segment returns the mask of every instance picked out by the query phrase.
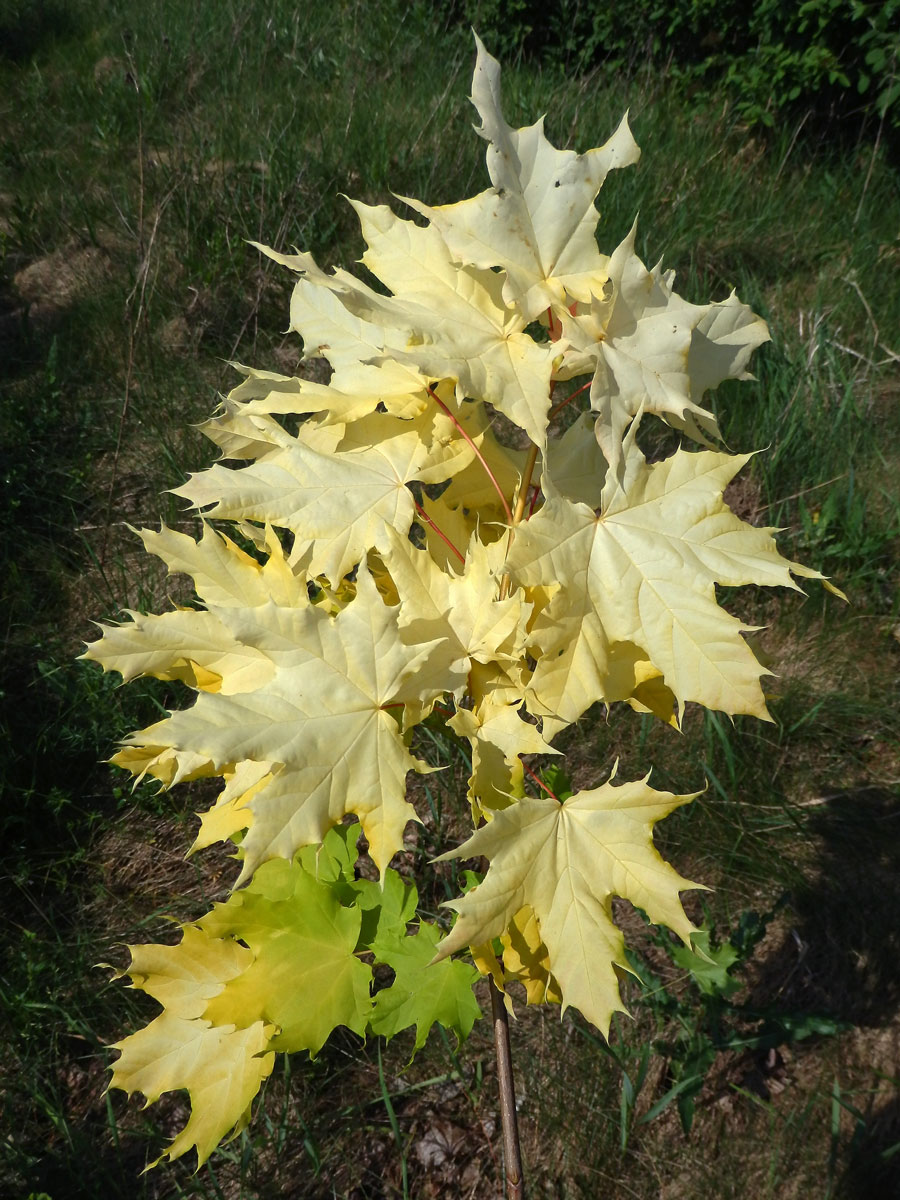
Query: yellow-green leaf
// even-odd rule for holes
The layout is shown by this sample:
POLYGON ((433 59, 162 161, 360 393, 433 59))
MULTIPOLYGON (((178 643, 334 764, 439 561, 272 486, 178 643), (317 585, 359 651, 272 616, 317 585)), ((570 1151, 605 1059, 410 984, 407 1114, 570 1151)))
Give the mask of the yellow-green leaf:
POLYGON ((218 1025, 264 1023, 278 1027, 270 1043, 273 1050, 318 1052, 334 1028, 340 1024, 362 1035, 370 1014, 371 969, 355 955, 361 920, 361 909, 341 906, 333 889, 305 871, 281 859, 261 866, 252 882, 199 921, 200 927, 213 938, 240 938, 252 951, 252 959, 241 973, 232 976, 206 1006, 203 1016, 218 1025))

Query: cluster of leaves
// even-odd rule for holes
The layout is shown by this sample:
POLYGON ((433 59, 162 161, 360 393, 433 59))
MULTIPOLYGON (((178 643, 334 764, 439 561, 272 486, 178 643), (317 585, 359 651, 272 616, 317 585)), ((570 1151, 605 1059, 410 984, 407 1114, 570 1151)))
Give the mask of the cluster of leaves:
POLYGON ((226 459, 177 489, 206 519, 199 541, 168 528, 140 533, 147 550, 194 581, 196 605, 109 626, 85 656, 122 675, 178 679, 196 692, 195 704, 131 735, 112 761, 168 786, 198 776, 221 775, 226 786, 201 821, 194 849, 231 838, 241 865, 232 899, 184 931, 180 946, 133 948, 132 981, 165 1005, 160 1018, 120 1043, 112 1084, 152 1099, 169 1089, 189 1088, 194 1114, 167 1152, 172 1158, 196 1145, 201 1162, 229 1128, 240 1127, 276 1050, 317 1050, 336 1025, 390 1035, 414 1024, 418 1045, 435 1019, 464 1036, 475 1012, 459 995, 474 973, 449 957, 463 951, 502 989, 523 982, 528 1000, 575 1006, 605 1034, 620 1003, 618 972, 632 970, 612 914, 612 897, 623 897, 689 944, 694 930, 678 895, 692 885, 657 854, 652 826, 688 800, 634 780, 559 794, 533 770, 532 756, 555 754, 551 741, 593 704, 624 702, 677 728, 687 702, 767 719, 761 668, 743 637, 747 627, 717 605, 716 585, 783 585, 817 573, 780 557, 769 530, 749 527, 724 505, 722 490, 747 459, 712 449, 718 430, 704 395, 725 378, 744 378, 750 354, 767 336, 766 325, 735 297, 695 306, 674 292, 672 272, 645 266, 634 253, 634 229, 608 257, 597 249, 595 198, 609 171, 636 162, 639 152, 625 120, 603 146, 581 154, 551 146, 541 124, 513 130, 501 115, 499 66, 479 42, 473 87, 492 186, 473 198, 439 208, 407 200, 424 224, 354 201, 368 248, 362 260, 381 289, 342 270, 324 273, 309 254, 265 251, 297 274, 290 314, 307 356, 327 359, 329 383, 249 369, 205 428, 226 459), (431 769, 410 751, 413 730, 435 711, 470 749, 473 836, 443 858, 488 860, 470 890, 449 904, 455 924, 422 922, 408 935, 416 899, 388 867, 416 810, 407 798, 407 774, 431 769), (637 439, 642 421, 655 417, 707 448, 648 463, 637 439), (354 879, 351 814, 358 816, 381 886, 354 879), (584 391, 591 406, 561 433, 557 417, 584 391), (394 983, 372 994, 371 960, 394 970, 394 983), (526 774, 544 794, 527 794, 526 774))
POLYGON ((731 0, 677 0, 673 3, 582 5, 576 0, 562 0, 549 11, 536 0, 464 0, 456 5, 459 18, 495 36, 506 54, 537 53, 563 62, 570 69, 581 70, 602 63, 606 69, 633 71, 649 62, 694 93, 728 95, 742 119, 752 124, 773 125, 791 109, 800 106, 887 118, 889 127, 900 125, 900 3, 896 0, 810 0, 789 6, 777 0, 762 0, 750 9, 731 0))
POLYGON ((162 1003, 164 1011, 149 1025, 117 1046, 122 1051, 110 1085, 144 1093, 149 1103, 171 1088, 173 1073, 190 1092, 193 1115, 166 1151, 174 1159, 195 1145, 202 1163, 230 1128, 242 1129, 262 1080, 271 1073, 275 1052, 319 1051, 336 1025, 387 1037, 414 1024, 418 1051, 436 1020, 465 1038, 480 1013, 471 988, 477 973, 473 967, 450 959, 431 965, 439 935, 434 924, 419 923, 414 932, 407 929, 416 914, 417 891, 389 867, 380 883, 355 877, 357 824, 333 827, 319 847, 308 846, 291 862, 276 858, 259 867, 250 883, 193 925, 185 926, 180 944, 133 947, 129 971, 133 984, 162 1003), (391 967, 394 980, 372 997, 373 963, 391 967))

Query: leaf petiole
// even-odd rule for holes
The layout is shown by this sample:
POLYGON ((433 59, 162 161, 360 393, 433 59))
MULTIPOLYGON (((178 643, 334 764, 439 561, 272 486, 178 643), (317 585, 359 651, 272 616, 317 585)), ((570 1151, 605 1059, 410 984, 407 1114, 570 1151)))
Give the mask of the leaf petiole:
POLYGON ((579 395, 591 386, 593 379, 589 381, 575 390, 568 396, 553 408, 551 410, 548 417, 548 423, 554 419, 567 405, 579 395))
POLYGON ((441 539, 458 559, 463 564, 465 564, 465 556, 455 545, 430 516, 426 513, 424 509, 418 502, 414 500, 415 506, 418 514, 441 539))
POLYGON ((559 798, 551 789, 529 765, 523 761, 522 765, 524 769, 540 787, 544 791, 552 798, 558 802, 556 803, 562 804, 559 798))
POLYGON ((437 395, 430 384, 427 389, 429 393, 438 405, 451 420, 460 434, 470 446, 489 478, 500 500, 510 525, 514 524, 512 512, 501 488, 493 472, 473 440, 450 409, 437 395))

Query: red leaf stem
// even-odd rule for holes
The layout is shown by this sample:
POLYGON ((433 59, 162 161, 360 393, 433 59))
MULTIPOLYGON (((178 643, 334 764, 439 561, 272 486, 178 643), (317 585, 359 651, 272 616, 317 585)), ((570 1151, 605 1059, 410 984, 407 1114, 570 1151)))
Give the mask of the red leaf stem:
POLYGON ((422 520, 426 522, 432 529, 444 542, 450 550, 454 553, 461 563, 465 564, 465 555, 455 546, 444 532, 439 527, 418 502, 414 500, 415 505, 417 512, 422 520))
POLYGON ((562 803, 553 791, 542 781, 538 775, 528 764, 523 761, 522 764, 524 769, 543 790, 558 803, 562 803))
POLYGON ((576 397, 591 386, 592 380, 586 383, 574 391, 550 411, 548 418, 548 424, 560 412, 576 397))
POLYGON ((456 427, 458 431, 470 446, 487 474, 501 501, 510 525, 513 525, 513 515, 500 486, 494 474, 475 443, 449 408, 435 393, 432 386, 428 386, 427 390, 438 405, 446 414, 456 427))

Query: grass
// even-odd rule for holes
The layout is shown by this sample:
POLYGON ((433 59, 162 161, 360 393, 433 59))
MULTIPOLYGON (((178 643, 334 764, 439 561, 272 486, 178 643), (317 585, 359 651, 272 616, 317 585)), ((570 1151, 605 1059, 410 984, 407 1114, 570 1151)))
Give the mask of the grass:
MULTIPOLYGON (((23 4, 0 0, 0 116, 0 435, 4 489, 0 507, 4 640, 0 764, 6 905, 0 1070, 5 1138, 0 1156, 0 1194, 66 1196, 398 1196, 490 1192, 499 1147, 489 1031, 480 1027, 459 1052, 437 1036, 408 1072, 402 1038, 382 1049, 338 1036, 316 1062, 284 1062, 269 1085, 252 1126, 195 1177, 185 1163, 138 1175, 185 1113, 177 1095, 144 1113, 119 1094, 102 1098, 109 1044, 151 1011, 92 964, 123 961, 120 943, 165 937, 164 913, 190 917, 227 890, 231 865, 213 852, 184 864, 200 783, 169 796, 127 788, 102 765, 117 738, 177 700, 171 685, 117 687, 73 658, 95 619, 164 602, 167 585, 122 525, 184 520, 168 489, 212 456, 197 428, 233 378, 227 359, 292 371, 300 348, 284 328, 290 283, 245 240, 312 249, 324 265, 353 262, 363 247, 341 191, 380 204, 393 192, 446 203, 484 186, 482 153, 465 99, 473 56, 468 31, 441 25, 426 4, 186 5, 169 0, 23 4)), ((742 592, 724 600, 749 621, 772 668, 772 725, 691 713, 683 736, 621 715, 579 723, 568 738, 568 765, 579 785, 595 785, 618 754, 623 774, 653 769, 656 786, 706 792, 660 827, 658 842, 684 873, 714 885, 709 915, 724 938, 745 913, 787 899, 742 970, 742 1003, 846 1021, 847 1032, 781 1046, 775 1063, 736 1049, 716 1052, 686 1141, 672 1104, 650 1123, 642 1120, 672 1085, 672 1056, 654 1052, 677 1032, 649 995, 629 984, 634 1021, 621 1021, 613 1045, 633 1088, 588 1027, 553 1010, 522 1010, 513 1035, 531 1193, 563 1197, 878 1196, 896 1188, 900 1123, 893 1053, 899 985, 895 894, 898 765, 897 624, 900 252, 896 171, 867 144, 839 154, 788 129, 752 137, 721 107, 682 114, 661 77, 646 77, 629 95, 602 73, 567 80, 551 65, 504 70, 507 116, 523 122, 546 110, 550 138, 583 150, 611 132, 627 103, 644 156, 638 169, 613 174, 602 192, 601 244, 609 251, 639 213, 638 252, 677 268, 679 290, 697 302, 736 289, 769 321, 774 341, 755 358, 757 381, 724 388, 717 401, 725 437, 734 450, 761 450, 729 498, 742 517, 781 527, 784 552, 833 575, 852 602, 742 592)), ((422 749, 451 768, 423 781, 421 860, 444 847, 467 768, 441 740, 422 749)), ((689 983, 624 907, 619 915, 640 950, 697 1023, 704 1012, 689 983)), ((423 892, 436 908, 452 881, 436 874, 423 892)))

